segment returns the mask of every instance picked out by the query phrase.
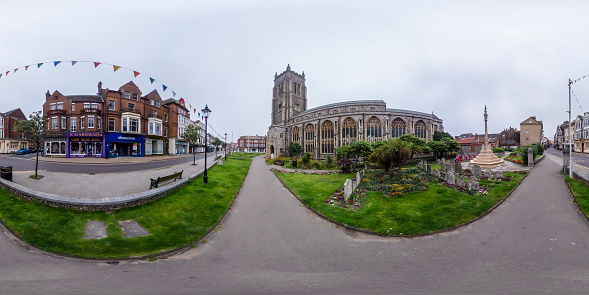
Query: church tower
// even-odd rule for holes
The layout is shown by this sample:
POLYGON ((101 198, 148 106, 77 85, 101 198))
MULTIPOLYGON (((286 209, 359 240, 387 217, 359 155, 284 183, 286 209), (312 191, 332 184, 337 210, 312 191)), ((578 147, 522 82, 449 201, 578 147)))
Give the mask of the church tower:
POLYGON ((299 74, 291 70, 290 65, 288 65, 285 72, 279 74, 275 74, 272 103, 272 112, 271 125, 281 125, 285 124, 293 117, 299 113, 307 109, 307 90, 305 84, 305 73, 299 74))

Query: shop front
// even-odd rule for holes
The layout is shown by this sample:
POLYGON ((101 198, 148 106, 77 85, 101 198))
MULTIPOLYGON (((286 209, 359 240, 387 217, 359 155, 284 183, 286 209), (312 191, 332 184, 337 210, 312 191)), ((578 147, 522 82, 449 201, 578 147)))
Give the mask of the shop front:
POLYGON ((145 154, 146 156, 153 155, 164 155, 166 150, 167 142, 167 138, 166 138, 162 136, 151 135, 147 135, 145 142, 145 154))
POLYGON ((63 133, 59 132, 51 132, 44 135, 43 152, 45 156, 56 157, 66 157, 68 150, 67 140, 68 134, 64 132, 63 133))
POLYGON ((66 157, 105 157, 106 155, 104 147, 105 145, 105 138, 103 133, 99 132, 71 132, 73 133, 68 133, 67 140, 69 148, 67 151, 66 157))
POLYGON ((175 151, 177 155, 183 155, 188 154, 188 143, 186 142, 177 140, 175 145, 176 151, 175 151))
POLYGON ((119 133, 107 133, 108 157, 131 156, 142 157, 145 155, 145 142, 146 140, 145 135, 135 135, 119 133))

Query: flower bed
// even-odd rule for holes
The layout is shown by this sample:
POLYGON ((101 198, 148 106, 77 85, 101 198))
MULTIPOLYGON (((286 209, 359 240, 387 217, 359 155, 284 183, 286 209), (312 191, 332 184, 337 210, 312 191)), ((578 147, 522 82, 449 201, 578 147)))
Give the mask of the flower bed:
POLYGON ((365 175, 362 181, 362 187, 370 191, 378 191, 389 197, 399 197, 407 193, 415 191, 421 191, 427 189, 428 185, 434 178, 433 176, 426 173, 415 168, 409 169, 402 169, 400 177, 396 178, 392 178, 383 171, 377 170, 368 170, 365 175))
POLYGON ((366 198, 366 191, 361 189, 357 189, 356 191, 351 194, 347 202, 345 201, 344 196, 344 188, 340 186, 337 191, 328 197, 324 202, 335 206, 352 210, 356 211, 362 206, 366 198))
POLYGON ((290 170, 286 171, 274 168, 273 168, 270 170, 274 172, 287 173, 299 174, 312 175, 338 175, 341 173, 340 172, 336 170, 328 171, 308 171, 294 170, 290 170))

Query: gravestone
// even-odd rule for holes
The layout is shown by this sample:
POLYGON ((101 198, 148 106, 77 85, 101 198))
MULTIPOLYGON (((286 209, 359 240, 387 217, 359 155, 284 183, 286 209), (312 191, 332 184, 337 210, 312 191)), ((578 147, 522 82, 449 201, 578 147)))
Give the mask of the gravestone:
POLYGON ((437 159, 436 162, 439 166, 441 162, 441 160, 439 159, 437 159))
POLYGON ((460 176, 458 176, 456 181, 456 185, 459 187, 464 188, 466 186, 465 182, 464 177, 460 176))
POLYGON ((446 170, 446 166, 444 161, 443 160, 440 164, 441 167, 440 170, 445 171, 446 170))
POLYGON ((503 177, 503 172, 501 171, 495 171, 493 174, 493 178, 496 179, 503 179, 504 175, 503 177))
POLYGON ((455 163, 454 168, 454 170, 457 174, 462 172, 462 166, 460 162, 456 162, 458 163, 455 163))
POLYGON ((492 176, 491 171, 487 170, 488 171, 484 171, 484 175, 482 175, 486 178, 491 178, 492 176))
POLYGON ((440 170, 436 169, 434 169, 432 173, 435 177, 440 178, 440 170))
POLYGON ((483 175, 482 174, 481 167, 478 165, 473 165, 472 170, 473 176, 479 178, 483 175))
POLYGON ((221 158, 217 161, 217 165, 222 166, 223 166, 223 158, 221 158))
POLYGON ((470 190, 474 190, 478 191, 479 189, 479 185, 477 180, 474 176, 470 176, 468 180, 468 189, 470 190))
POLYGON ((469 169, 465 169, 464 171, 463 169, 463 174, 468 177, 472 176, 473 174, 471 170, 469 169))
POLYGON ((429 174, 433 173, 432 172, 432 166, 430 164, 426 164, 426 172, 429 174))
POLYGON ((360 183, 362 179, 362 177, 359 171, 358 173, 357 171, 356 176, 356 181, 354 183, 353 190, 355 190, 358 186, 360 183))
POLYGON ((351 179, 347 179, 344 184, 344 201, 347 203, 350 196, 353 190, 352 185, 352 181, 351 179))
POLYGON ((449 171, 446 176, 446 181, 447 183, 452 185, 455 184, 454 173, 453 173, 450 171, 449 171))
POLYGON ((442 157, 441 162, 444 162, 445 164, 446 161, 444 157, 443 159, 442 157))
POLYGON ((527 155, 528 153, 528 166, 530 167, 534 165, 534 157, 533 150, 532 148, 528 148, 527 155))

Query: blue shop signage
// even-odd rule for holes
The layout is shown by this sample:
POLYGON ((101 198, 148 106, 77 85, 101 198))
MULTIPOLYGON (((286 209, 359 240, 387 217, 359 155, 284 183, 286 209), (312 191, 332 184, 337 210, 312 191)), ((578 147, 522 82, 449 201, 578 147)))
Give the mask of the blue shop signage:
POLYGON ((127 156, 144 156, 144 151, 145 135, 134 135, 118 133, 108 133, 106 137, 107 137, 107 142, 109 154, 110 157, 127 156))

